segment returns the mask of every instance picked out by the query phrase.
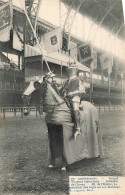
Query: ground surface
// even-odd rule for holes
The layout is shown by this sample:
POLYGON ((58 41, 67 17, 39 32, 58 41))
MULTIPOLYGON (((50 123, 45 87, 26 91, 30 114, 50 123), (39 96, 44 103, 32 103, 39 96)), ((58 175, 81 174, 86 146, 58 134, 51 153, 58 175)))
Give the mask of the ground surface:
POLYGON ((62 173, 59 166, 60 158, 57 162, 57 167, 52 171, 48 170, 47 166, 48 164, 48 143, 47 139, 46 126, 43 120, 39 117, 31 116, 27 116, 22 119, 18 116, 16 117, 7 117, 4 121, 0 120, 0 195, 9 193, 14 195, 19 193, 26 194, 41 194, 45 195, 50 194, 50 195, 57 194, 63 195, 64 194, 68 194, 68 176, 123 176, 125 175, 123 171, 125 163, 123 159, 124 153, 124 144, 123 140, 125 140, 125 113, 121 112, 117 113, 106 113, 100 114, 101 123, 102 129, 102 134, 104 149, 104 155, 102 158, 92 159, 86 159, 76 163, 69 166, 66 173, 62 173))

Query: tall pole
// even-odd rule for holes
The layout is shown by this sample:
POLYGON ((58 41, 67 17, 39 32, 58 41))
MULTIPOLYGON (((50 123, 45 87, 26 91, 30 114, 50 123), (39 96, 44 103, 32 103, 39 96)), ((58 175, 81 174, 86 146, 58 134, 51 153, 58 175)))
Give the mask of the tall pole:
MULTIPOLYGON (((107 70, 108 74, 108 93, 110 99, 110 93, 111 83, 111 76, 110 76, 112 72, 113 60, 113 56, 111 56, 111 64, 110 62, 109 66, 107 70)), ((110 101, 109 99, 109 104, 110 102, 110 101)))
POLYGON ((124 94, 123 85, 123 72, 121 75, 121 83, 122 95, 124 94))
MULTIPOLYGON (((59 0, 59 24, 61 30, 61 0, 59 0)), ((61 63, 61 76, 60 74, 61 78, 61 86, 62 84, 62 60, 61 63)), ((62 37, 61 39, 62 35, 62 31, 60 34, 61 38, 60 36, 60 45, 63 45, 62 44, 62 37)), ((62 46, 61 46, 60 51, 62 56, 62 46)))
POLYGON ((93 103, 93 97, 92 99, 93 93, 93 70, 97 68, 97 55, 96 57, 94 51, 92 51, 92 59, 90 65, 90 102, 93 103))
POLYGON ((62 60, 61 62, 61 86, 62 84, 62 60))
POLYGON ((122 104, 124 107, 124 101, 123 97, 124 93, 124 80, 123 82, 124 73, 122 73, 121 76, 122 81, 121 86, 122 84, 121 88, 122 86, 122 104))
POLYGON ((18 68, 20 71, 20 54, 18 54, 18 68))
POLYGON ((111 83, 110 74, 108 74, 108 93, 110 96, 110 87, 111 83))
POLYGON ((90 72, 90 101, 92 104, 92 100, 93 90, 93 69, 91 67, 90 72))
POLYGON ((25 21, 24 28, 23 32, 24 30, 23 35, 23 41, 24 39, 23 46, 23 67, 22 68, 24 72, 25 66, 25 50, 26 38, 26 34, 27 22, 26 15, 25 17, 25 21))

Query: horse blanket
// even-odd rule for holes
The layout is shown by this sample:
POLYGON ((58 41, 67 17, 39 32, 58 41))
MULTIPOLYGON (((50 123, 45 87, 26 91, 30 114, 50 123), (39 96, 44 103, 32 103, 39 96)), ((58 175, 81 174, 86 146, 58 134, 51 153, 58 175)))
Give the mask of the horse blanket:
MULTIPOLYGON (((98 113, 95 107, 90 103, 86 101, 82 101, 83 110, 81 112, 80 110, 81 134, 77 137, 76 142, 73 136, 73 129, 74 123, 71 122, 71 118, 70 113, 66 112, 65 108, 58 107, 56 108, 55 106, 54 110, 53 115, 47 115, 46 118, 46 123, 62 125, 63 127, 63 148, 65 159, 66 157, 67 164, 71 164, 80 160, 87 158, 93 158, 98 157, 103 155, 103 148, 102 141, 101 130, 99 122, 99 118, 98 113)), ((49 146, 49 156, 51 152, 50 148, 50 144, 49 146)), ((55 146, 55 154, 58 146, 58 145, 56 148, 55 146)))

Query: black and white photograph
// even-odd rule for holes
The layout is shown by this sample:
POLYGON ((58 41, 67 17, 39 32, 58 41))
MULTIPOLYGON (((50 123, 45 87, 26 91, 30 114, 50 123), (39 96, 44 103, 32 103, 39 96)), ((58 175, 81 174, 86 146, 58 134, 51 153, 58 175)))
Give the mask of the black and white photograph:
POLYGON ((0 195, 98 195, 125 195, 125 98, 125 0, 0 0, 0 195))

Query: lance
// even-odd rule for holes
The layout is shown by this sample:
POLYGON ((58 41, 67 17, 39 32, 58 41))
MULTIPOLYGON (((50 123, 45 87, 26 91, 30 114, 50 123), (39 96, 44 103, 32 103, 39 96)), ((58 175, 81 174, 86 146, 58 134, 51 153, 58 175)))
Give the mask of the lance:
POLYGON ((20 0, 20 2, 21 4, 27 19, 32 30, 32 31, 37 43, 38 43, 39 48, 43 57, 43 61, 44 60, 47 67, 49 71, 50 72, 51 72, 50 68, 46 59, 43 53, 42 48, 39 42, 35 31, 32 25, 28 15, 24 6, 22 2, 22 0, 20 0))

